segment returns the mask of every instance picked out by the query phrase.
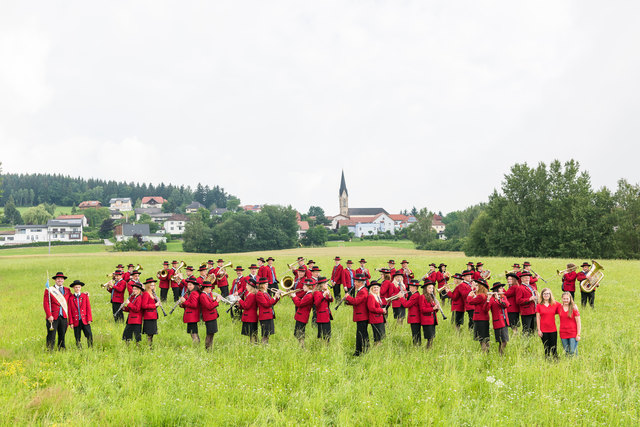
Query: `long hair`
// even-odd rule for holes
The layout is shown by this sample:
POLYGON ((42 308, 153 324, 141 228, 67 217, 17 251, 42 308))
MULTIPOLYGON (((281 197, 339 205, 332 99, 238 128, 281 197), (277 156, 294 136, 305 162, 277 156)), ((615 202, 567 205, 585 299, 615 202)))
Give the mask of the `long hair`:
POLYGON ((564 296, 568 296, 570 301, 569 302, 568 312, 567 313, 569 318, 572 318, 573 316, 574 301, 572 296, 570 292, 565 292, 562 294, 562 298, 564 298, 564 296))
POLYGON ((383 273, 383 280, 386 280, 390 281, 392 280, 391 275, 390 273, 383 273))
POLYGON ((549 301, 549 305, 553 305, 555 302, 552 292, 550 288, 543 288, 542 291, 540 291, 538 298, 538 304, 542 304, 544 300, 543 299, 543 294, 548 291, 550 295, 549 301))
MULTIPOLYGON (((423 294, 425 297, 427 302, 429 303, 433 303, 435 298, 434 299, 433 293, 429 293, 428 290, 428 286, 427 286, 423 288, 423 294)), ((434 289, 435 291, 435 287, 434 285, 434 289)))
POLYGON ((485 295, 485 297, 488 293, 488 289, 485 286, 478 284, 476 291, 476 294, 479 295, 485 295))

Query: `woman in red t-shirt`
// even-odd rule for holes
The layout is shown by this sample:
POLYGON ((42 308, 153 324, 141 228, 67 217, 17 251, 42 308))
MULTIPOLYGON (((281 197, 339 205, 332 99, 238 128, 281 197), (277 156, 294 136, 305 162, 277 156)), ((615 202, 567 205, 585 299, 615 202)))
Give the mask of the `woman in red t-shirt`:
POLYGON ((575 304, 570 291, 562 293, 562 303, 557 310, 560 320, 559 332, 561 341, 566 354, 570 356, 577 354, 577 347, 580 340, 581 328, 581 323, 580 316, 577 305, 575 304))
POLYGON ((545 356, 553 355, 554 358, 557 358, 557 332, 555 318, 560 304, 555 301, 549 288, 544 288, 540 293, 539 302, 536 308, 536 317, 538 333, 542 340, 545 352, 545 356))

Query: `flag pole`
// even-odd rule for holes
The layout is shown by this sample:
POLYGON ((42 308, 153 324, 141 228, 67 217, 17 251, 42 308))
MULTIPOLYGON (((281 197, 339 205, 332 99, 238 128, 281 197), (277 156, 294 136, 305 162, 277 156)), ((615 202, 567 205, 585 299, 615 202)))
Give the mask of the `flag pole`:
MULTIPOLYGON (((48 271, 47 269, 46 276, 46 287, 49 301, 50 311, 50 312, 52 316, 52 312, 51 295, 49 289, 49 278, 48 271)), ((52 331, 54 330, 52 321, 50 321, 50 326, 49 330, 52 331)))

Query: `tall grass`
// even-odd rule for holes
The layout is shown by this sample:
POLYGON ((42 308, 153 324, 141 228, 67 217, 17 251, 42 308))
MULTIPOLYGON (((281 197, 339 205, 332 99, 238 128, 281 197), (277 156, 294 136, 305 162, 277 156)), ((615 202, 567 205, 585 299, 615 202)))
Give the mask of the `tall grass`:
MULTIPOLYGON (((432 350, 411 346, 409 327, 389 322, 385 343, 359 358, 354 358, 355 330, 348 305, 334 312, 333 337, 328 347, 316 340, 314 328, 307 326, 307 349, 300 349, 293 335, 293 305, 288 298, 276 305, 276 334, 267 346, 251 346, 240 333, 240 323, 232 323, 223 310, 211 353, 192 345, 181 318, 182 310, 159 320, 160 333, 152 349, 121 342, 122 326, 113 324, 107 293, 98 286, 117 263, 141 263, 144 267, 143 278, 155 274, 162 261, 173 254, 107 253, 98 256, 0 257, 0 361, 0 419, 2 424, 99 424, 262 425, 266 424, 359 425, 408 425, 571 424, 634 425, 640 420, 638 379, 640 346, 635 326, 640 306, 635 280, 640 272, 637 261, 603 261, 606 277, 596 296, 596 310, 581 310, 584 331, 577 358, 562 357, 556 362, 545 360, 539 337, 511 339, 505 357, 498 357, 494 342, 489 355, 483 355, 467 330, 457 335, 448 320, 440 323, 432 350), (72 279, 83 279, 90 295, 94 316, 94 349, 76 350, 72 331, 67 332, 67 351, 49 353, 44 350, 45 324, 41 303, 46 269, 51 274, 61 270, 72 279)), ((346 258, 366 257, 371 269, 384 265, 388 258, 409 259, 410 265, 421 277, 429 262, 446 262, 454 272, 469 260, 458 254, 443 254, 404 249, 356 247, 282 251, 268 254, 277 258, 278 272, 299 253, 316 261, 329 274, 335 254, 346 258)), ((548 280, 558 298, 560 283, 553 274, 569 260, 531 259, 535 270, 548 280)), ((496 276, 515 260, 504 258, 482 259, 496 276)), ((256 253, 222 256, 245 267, 256 260, 256 253)), ((175 254, 196 266, 210 255, 175 254)))

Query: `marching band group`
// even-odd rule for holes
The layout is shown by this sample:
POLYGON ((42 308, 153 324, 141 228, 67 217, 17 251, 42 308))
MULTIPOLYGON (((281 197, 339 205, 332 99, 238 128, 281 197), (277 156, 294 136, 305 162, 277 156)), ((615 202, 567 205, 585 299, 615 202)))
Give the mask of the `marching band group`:
MULTIPOLYGON (((124 312, 128 313, 122 340, 140 342, 142 334, 146 335, 150 346, 157 333, 158 308, 167 316, 164 304, 171 288, 175 304, 169 314, 179 306, 184 309, 183 321, 194 343, 200 343, 198 325, 203 320, 206 329, 205 348, 210 349, 218 329, 218 307, 221 302, 227 303, 232 319, 242 321, 241 334, 248 337, 251 343, 258 343, 258 328, 264 344, 275 331, 275 305, 285 296, 289 296, 296 308, 294 334, 301 346, 305 346, 306 326, 310 322, 317 327, 317 338, 329 343, 331 336, 332 302, 336 311, 343 302, 352 306, 356 333, 355 357, 369 349, 369 325, 375 346, 385 340, 387 317, 392 313, 397 323, 402 324, 405 318, 410 326, 413 345, 420 346, 424 337, 428 349, 433 344, 438 323, 438 312, 446 319, 442 306, 450 305, 453 325, 459 331, 464 324, 465 311, 468 317, 468 325, 483 352, 489 352, 491 324, 500 355, 504 353, 509 337, 509 328, 514 335, 520 326, 524 335, 538 334, 542 340, 546 355, 557 357, 557 338, 556 315, 560 320, 559 331, 562 344, 568 356, 576 353, 581 331, 580 314, 574 302, 576 282, 580 283, 582 306, 594 305, 594 294, 603 275, 599 264, 582 263, 582 272, 576 273, 577 266, 571 263, 557 274, 562 277, 562 302, 556 302, 548 286, 538 292, 537 282, 541 277, 531 269, 531 263, 514 264, 512 271, 505 271, 506 284, 501 282, 490 283, 491 271, 485 270, 482 262, 469 262, 461 273, 450 274, 445 264, 430 263, 428 272, 418 281, 404 259, 396 270, 394 260, 389 260, 386 267, 377 268, 381 278, 373 280, 364 258, 359 261, 360 267, 355 269, 350 259, 343 268, 340 257, 336 257, 330 277, 320 276, 321 270, 313 261, 300 257, 287 268, 293 273, 278 280, 274 265, 275 259, 259 257, 246 276, 241 265, 235 268, 236 277, 229 283, 226 268, 234 266, 221 259, 200 264, 197 278, 192 267, 173 260, 171 269, 167 260, 157 275, 140 282, 141 265, 118 265, 103 287, 109 292, 115 322, 124 322, 124 312), (160 298, 156 294, 156 282, 160 290, 160 298), (212 291, 217 285, 219 293, 212 291)), ((47 323, 47 348, 53 350, 56 334, 58 348, 64 348, 66 327, 73 328, 78 348, 84 333, 89 348, 93 341, 91 328, 92 316, 88 293, 82 293, 83 282, 75 280, 69 289, 63 285, 67 277, 59 271, 53 278, 56 284, 45 289, 43 304, 47 323)))

